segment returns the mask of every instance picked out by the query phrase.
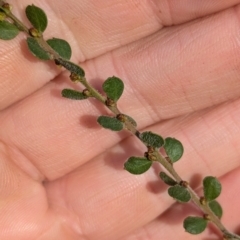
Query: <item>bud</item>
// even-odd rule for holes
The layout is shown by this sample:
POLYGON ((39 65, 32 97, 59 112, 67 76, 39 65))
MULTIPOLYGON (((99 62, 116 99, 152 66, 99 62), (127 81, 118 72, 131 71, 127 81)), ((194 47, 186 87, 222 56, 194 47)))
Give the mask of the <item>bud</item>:
POLYGON ((76 82, 78 82, 80 80, 79 75, 78 75, 75 73, 71 72, 70 77, 71 81, 76 82))
POLYGON ((30 28, 29 31, 30 36, 35 37, 33 38, 38 38, 42 36, 40 32, 35 28, 30 28))
POLYGON ((206 201, 205 197, 200 197, 199 202, 200 200, 201 205, 206 205, 207 202, 206 201))
POLYGON ((204 220, 205 219, 209 221, 211 220, 211 218, 209 214, 204 214, 203 218, 204 216, 204 220))
POLYGON ((156 161, 157 159, 157 158, 153 153, 149 152, 146 152, 148 153, 143 155, 149 160, 152 161, 156 161))
POLYGON ((91 92, 87 89, 84 89, 82 93, 83 93, 83 95, 88 97, 92 97, 92 96, 91 92))
POLYGON ((186 181, 181 181, 179 184, 183 187, 187 188, 189 185, 190 184, 186 181))
POLYGON ((105 102, 106 106, 110 107, 114 107, 116 105, 115 101, 109 98, 107 98, 107 100, 105 102))
POLYGON ((154 153, 154 147, 150 146, 146 147, 148 148, 148 152, 149 154, 154 153))
POLYGON ((124 123, 125 121, 126 123, 127 117, 123 114, 119 114, 115 117, 120 121, 124 123))
POLYGON ((2 9, 3 7, 6 12, 10 12, 12 9, 12 5, 9 4, 9 3, 5 3, 2 5, 2 9))

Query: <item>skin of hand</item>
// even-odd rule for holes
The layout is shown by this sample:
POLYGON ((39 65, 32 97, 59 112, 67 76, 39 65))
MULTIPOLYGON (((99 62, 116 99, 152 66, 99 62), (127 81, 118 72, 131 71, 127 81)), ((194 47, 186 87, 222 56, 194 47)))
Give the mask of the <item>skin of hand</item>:
MULTIPOLYGON (((114 75, 119 77, 125 82, 125 90, 119 102, 119 108, 138 122, 138 128, 142 131, 147 130, 154 131, 165 137, 175 137, 183 143, 185 150, 183 157, 175 166, 180 176, 191 183, 194 188, 200 187, 202 178, 209 175, 218 177, 223 187, 222 195, 218 199, 224 208, 223 222, 229 230, 235 231, 239 229, 240 159, 240 56, 240 0, 161 0, 136 0, 128 1, 124 0, 42 1, 9 1, 13 6, 13 12, 25 23, 24 9, 29 4, 34 4, 44 9, 48 17, 48 27, 44 34, 45 39, 53 37, 67 39, 73 50, 72 61, 80 63, 86 73, 86 77, 98 90, 106 78, 114 75)), ((185 232, 182 225, 184 218, 190 215, 202 215, 190 204, 177 204, 167 195, 167 188, 157 176, 161 169, 158 163, 146 173, 138 176, 132 175, 123 169, 123 164, 129 156, 142 156, 145 151, 144 146, 127 132, 115 133, 101 128, 96 122, 97 116, 109 114, 102 105, 95 100, 73 101, 61 97, 61 89, 68 88, 82 89, 81 85, 74 85, 68 78, 69 73, 58 68, 54 64, 35 59, 27 49, 25 37, 22 33, 12 41, 0 41, 0 127, 0 240, 67 240, 130 240, 185 239, 200 239, 185 232)), ((210 228, 200 235, 201 239, 214 240, 219 238, 218 232, 210 228)))

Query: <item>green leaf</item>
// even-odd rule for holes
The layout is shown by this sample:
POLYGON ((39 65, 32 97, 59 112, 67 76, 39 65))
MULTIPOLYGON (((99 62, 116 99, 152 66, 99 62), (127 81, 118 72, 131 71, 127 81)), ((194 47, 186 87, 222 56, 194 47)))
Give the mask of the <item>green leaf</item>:
POLYGON ((46 29, 47 25, 47 17, 44 11, 40 8, 33 5, 28 5, 25 11, 28 19, 30 21, 34 28, 35 28, 39 31, 42 32, 46 29))
POLYGON ((50 58, 47 52, 41 48, 36 39, 31 37, 28 37, 27 40, 27 44, 29 49, 34 56, 42 60, 49 60, 50 58))
POLYGON ((54 38, 47 40, 47 42, 51 47, 52 48, 63 58, 69 60, 71 57, 72 51, 70 46, 68 42, 62 39, 54 38))
POLYGON ((181 142, 176 139, 168 137, 168 138, 165 139, 165 143, 163 147, 165 150, 168 156, 173 163, 177 161, 182 157, 183 153, 184 150, 182 145, 181 142))
POLYGON ((13 24, 6 21, 0 21, 0 39, 6 40, 10 40, 14 38, 18 35, 19 31, 17 27, 13 24))
POLYGON ((203 181, 203 186, 204 196, 207 201, 211 201, 215 199, 220 195, 221 191, 221 185, 217 178, 210 176, 206 177, 205 177, 203 181))
POLYGON ((109 77, 103 84, 103 89, 107 96, 109 98, 115 101, 116 101, 120 98, 122 94, 124 89, 124 85, 121 79, 118 78, 114 76, 113 77, 109 77))
POLYGON ((199 234, 201 233, 206 229, 208 221, 206 219, 199 217, 190 217, 192 216, 188 217, 184 220, 184 228, 188 233, 195 234, 199 234))
POLYGON ((72 73, 73 73, 81 77, 84 77, 85 75, 85 73, 83 69, 79 66, 69 61, 68 61, 60 58, 56 60, 56 62, 64 67, 72 73))
POLYGON ((141 174, 145 172, 151 167, 152 163, 152 161, 150 161, 146 158, 138 157, 130 157, 124 165, 124 169, 133 174, 141 174))
POLYGON ((169 188, 168 190, 168 194, 175 199, 181 202, 186 202, 190 201, 191 197, 191 196, 188 190, 184 187, 179 185, 175 185, 175 186, 169 188))
POLYGON ((87 96, 86 96, 81 92, 71 89, 63 89, 62 91, 62 95, 63 97, 75 100, 82 100, 88 98, 87 96))
POLYGON ((160 175, 161 180, 168 185, 173 186, 177 184, 178 183, 164 172, 160 172, 159 177, 160 175))
POLYGON ((222 217, 223 211, 221 205, 215 200, 212 201, 208 203, 208 204, 210 208, 219 219, 222 217))
POLYGON ((109 129, 113 131, 121 131, 123 128, 123 123, 121 122, 117 119, 112 117, 104 116, 100 116, 99 118, 98 116, 97 122, 103 127, 107 129, 109 129))
POLYGON ((159 135, 156 134, 149 131, 150 132, 145 132, 141 133, 140 137, 141 139, 146 145, 151 146, 155 148, 160 148, 164 143, 164 142, 163 138, 159 135))

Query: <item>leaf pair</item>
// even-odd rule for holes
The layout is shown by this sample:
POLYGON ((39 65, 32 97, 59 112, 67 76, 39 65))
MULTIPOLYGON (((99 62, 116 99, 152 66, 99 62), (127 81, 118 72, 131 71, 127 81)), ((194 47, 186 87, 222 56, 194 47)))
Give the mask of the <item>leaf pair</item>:
MULTIPOLYGON (((209 221, 207 219, 200 217, 190 216, 185 219, 183 224, 184 228, 188 233, 193 234, 199 234, 203 232, 206 228, 209 221)), ((215 213, 216 217, 217 215, 220 219, 222 215, 222 209, 220 205, 217 201, 215 201, 215 200, 210 203, 212 204, 208 206, 212 209, 211 210, 215 213)))
MULTIPOLYGON (((33 5, 29 5, 26 9, 26 15, 29 20, 34 27, 36 29, 40 32, 42 32, 46 29, 47 25, 47 17, 44 11, 38 7, 37 7, 33 5)), ((15 24, 5 20, 1 21, 0 22, 0 39, 6 40, 10 40, 16 37, 21 29, 20 27, 18 28, 15 24)), ((1 7, 2 13, 4 13, 5 12, 3 7, 1 7)))
MULTIPOLYGON (((65 59, 69 60, 71 57, 72 51, 70 46, 69 43, 62 39, 57 38, 53 38, 46 41, 50 47, 54 50, 64 59, 65 59)), ((29 49, 34 56, 42 60, 50 60, 50 57, 48 53, 41 47, 36 39, 32 37, 28 37, 27 40, 27 44, 29 49)))
MULTIPOLYGON (((124 85, 121 79, 118 78, 114 76, 110 77, 104 82, 102 87, 108 98, 114 101, 116 101, 120 98, 122 94, 124 89, 124 85)), ((118 119, 116 117, 104 116, 100 116, 97 120, 100 125, 104 128, 114 131, 120 131, 122 130, 124 126, 122 122, 118 119)), ((68 98, 77 100, 84 99, 82 96, 82 93, 69 89, 64 89, 62 92, 62 96, 68 98)), ((125 117, 129 119, 134 124, 136 124, 134 120, 130 117, 126 115, 122 115, 125 117)), ((63 65, 64 67, 64 62, 63 65)))
MULTIPOLYGON (((186 231, 191 234, 199 234, 203 232, 206 228, 208 224, 209 220, 205 218, 202 217, 190 216, 186 218, 183 223, 183 226, 186 231)), ((220 218, 221 218, 222 214, 222 209, 220 205, 217 201, 213 200, 215 201, 210 202, 213 204, 209 205, 209 206, 214 213, 214 214, 220 218)))
MULTIPOLYGON (((118 78, 114 76, 107 79, 106 79, 102 86, 103 91, 106 93, 107 97, 116 103, 121 96, 123 92, 124 88, 124 84, 121 79, 118 78)), ((100 116, 97 120, 100 125, 104 128, 114 131, 120 131, 122 130, 124 126, 122 121, 121 121, 115 117, 104 116, 100 116)), ((125 114, 124 116, 128 118, 127 114, 126 116, 125 114)), ((133 118, 132 121, 134 121, 133 118)))
MULTIPOLYGON (((116 102, 120 97, 122 94, 124 89, 124 85, 121 79, 118 78, 114 76, 110 77, 104 82, 102 87, 108 98, 116 102)), ((123 126, 122 122, 116 118, 105 116, 100 116, 98 120, 99 124, 103 127, 107 129, 109 129, 113 131, 118 131, 122 130, 123 126)), ((71 72, 79 76, 84 77, 85 74, 83 70, 77 65, 71 62, 62 59, 58 59, 57 62, 58 63, 63 66, 71 72)), ((68 89, 64 89, 62 92, 62 96, 71 99, 75 100, 86 99, 82 97, 80 97, 81 93, 74 90, 68 89)), ((62 46, 63 43, 60 44, 60 41, 56 41, 56 39, 47 41, 50 46, 60 54, 63 58, 67 59, 71 56, 63 55, 65 54, 64 52, 60 53, 56 48, 56 44, 57 42, 60 48, 58 49, 64 49, 62 46)), ((123 116, 127 117, 133 124, 137 124, 136 123, 133 119, 126 115, 123 116)))
MULTIPOLYGON (((211 176, 209 176, 204 178, 203 182, 204 200, 205 202, 201 204, 208 204, 209 207, 215 215, 219 218, 221 218, 222 214, 222 210, 221 206, 215 199, 220 195, 221 191, 221 185, 219 181, 215 178, 211 176)), ((188 202, 191 198, 191 196, 187 188, 178 184, 178 183, 165 173, 164 172, 160 172, 160 177, 166 184, 171 186, 168 190, 169 195, 179 202, 188 202)), ((192 234, 198 234, 202 232, 206 229, 209 220, 202 217, 196 217, 190 216, 185 219, 183 224, 186 231, 192 234)))
MULTIPOLYGON (((41 33, 45 31, 48 22, 47 17, 44 11, 38 7, 37 7, 33 5, 29 5, 26 9, 26 15, 29 20, 35 29, 36 29, 41 33)), ((46 41, 50 47, 54 50, 64 59, 70 59, 72 53, 70 45, 65 40, 57 38, 53 38, 46 41)), ((50 58, 49 54, 45 51, 41 47, 36 39, 28 36, 27 41, 28 47, 34 56, 35 56, 42 60, 49 60, 50 58)))
POLYGON ((159 177, 160 175, 161 180, 168 185, 171 186, 168 190, 168 194, 173 198, 178 201, 184 203, 188 202, 191 200, 191 196, 188 190, 184 185, 185 184, 179 184, 173 179, 164 172, 160 172, 159 177))
POLYGON ((147 131, 149 132, 144 132, 140 134, 140 138, 146 145, 154 148, 158 148, 163 147, 166 153, 170 159, 172 163, 176 162, 177 161, 182 157, 184 149, 183 150, 183 146, 180 141, 176 140, 178 139, 167 137, 169 138, 163 139, 160 135, 147 131))
MULTIPOLYGON (((156 150, 162 147, 163 147, 170 158, 172 162, 176 161, 180 159, 183 153, 183 147, 181 143, 177 140, 173 138, 166 138, 165 140, 159 135, 148 131, 140 134, 140 139, 149 147, 151 147, 156 150)), ((140 157, 132 157, 127 160, 127 161, 124 166, 124 168, 128 171, 133 174, 141 174, 145 172, 149 169, 152 164, 152 161, 149 161, 149 159, 145 157, 144 158, 140 157)), ((174 183, 174 186, 176 182, 165 174, 163 177, 164 172, 160 177, 164 180, 163 181, 174 183)), ((180 201, 189 201, 190 197, 189 193, 184 190, 186 189, 181 189, 185 192, 185 196, 183 200, 181 196, 179 200, 180 201)), ((177 187, 175 186, 169 191, 175 191, 177 187)))
MULTIPOLYGON (((209 206, 215 214, 217 216, 220 218, 222 216, 222 212, 221 207, 217 201, 214 200, 220 195, 221 189, 221 185, 219 181, 215 178, 210 176, 211 177, 206 177, 203 182, 204 186, 204 196, 209 206)), ((173 179, 166 174, 162 172, 161 174, 160 172, 160 178, 166 183, 171 186, 168 190, 169 195, 175 199, 181 202, 186 202, 190 201, 191 197, 191 196, 188 190, 183 186, 178 185, 173 179)))
MULTIPOLYGON (((46 29, 48 21, 45 12, 40 8, 33 5, 29 5, 26 9, 26 15, 29 20, 34 28, 41 33, 46 29)), ((51 48, 57 52, 63 59, 70 59, 72 53, 70 45, 64 40, 57 38, 53 38, 48 40, 47 41, 47 42, 51 48)), ((2 20, 4 21, 0 21, 0 39, 6 40, 10 40, 16 37, 21 29, 21 26, 18 27, 17 25, 6 20, 2 20)), ((27 40, 28 47, 32 54, 42 60, 49 60, 50 58, 49 54, 44 50, 42 48, 34 37, 28 37, 27 40)), ((5 14, 4 12, 4 8, 0 8, 3 10, 0 13, 5 14)))
POLYGON ((169 138, 163 139, 160 135, 150 132, 143 132, 140 136, 141 140, 148 146, 150 146, 154 148, 158 148, 163 147, 167 155, 170 159, 172 163, 176 162, 177 161, 182 157, 184 149, 183 150, 183 146, 180 141, 176 140, 178 139, 167 137, 169 138))
MULTIPOLYGON (((210 176, 204 178, 203 182, 203 186, 204 198, 209 207, 215 215, 219 218, 221 218, 223 212, 221 206, 215 199, 220 195, 221 191, 221 185, 219 181, 214 177, 210 176)), ((184 221, 184 227, 186 231, 192 234, 198 234, 202 232, 206 229, 208 223, 208 219, 197 217, 189 216, 191 217, 187 217, 184 221)))
POLYGON ((217 216, 220 218, 221 218, 223 212, 220 204, 215 200, 221 193, 222 188, 221 184, 216 177, 208 176, 204 178, 203 183, 203 187, 204 197, 208 205, 215 214, 217 216))

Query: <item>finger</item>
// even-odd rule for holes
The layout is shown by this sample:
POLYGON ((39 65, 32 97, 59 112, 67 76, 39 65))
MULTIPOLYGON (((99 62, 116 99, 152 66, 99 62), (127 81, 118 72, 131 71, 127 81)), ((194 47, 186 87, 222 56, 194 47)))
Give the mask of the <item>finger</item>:
POLYGON ((83 54, 87 59, 98 56, 103 53, 132 42, 159 30, 165 25, 173 25, 185 22, 226 9, 235 5, 240 2, 239 0, 223 1, 212 1, 186 0, 180 2, 176 0, 152 1, 129 1, 117 0, 113 1, 107 0, 101 0, 97 2, 93 0, 87 0, 83 2, 76 3, 76 1, 72 0, 67 3, 67 7, 65 1, 60 1, 57 7, 52 0, 49 4, 60 20, 62 18, 64 22, 70 29, 82 50, 83 54))
MULTIPOLYGON (((202 216, 201 212, 196 213, 189 204, 185 205, 181 204, 175 204, 167 211, 159 217, 148 224, 138 229, 126 237, 125 237, 120 240, 126 240, 145 239, 149 240, 166 239, 174 239, 177 233, 178 239, 191 240, 193 237, 193 235, 186 233, 183 228, 183 220, 190 215, 202 216)), ((240 168, 237 169, 219 179, 221 183, 223 188, 222 192, 220 196, 217 200, 221 205, 223 209, 223 216, 221 220, 225 227, 231 232, 236 232, 239 227, 239 216, 240 212, 237 207, 239 202, 239 178, 240 168)), ((219 235, 223 235, 219 232, 215 232, 212 228, 208 228, 200 235, 202 239, 219 239, 219 235)))
POLYGON ((21 239, 28 240, 37 239, 41 240, 52 239, 57 239, 62 240, 69 239, 79 239, 79 233, 76 226, 77 222, 75 218, 65 211, 64 218, 60 215, 61 211, 53 212, 49 207, 49 203, 46 196, 46 191, 37 175, 32 175, 25 171, 24 167, 21 163, 17 166, 12 158, 10 150, 4 143, 0 142, 0 157, 1 161, 0 176, 0 192, 1 196, 0 207, 0 224, 1 228, 0 235, 0 240, 10 240, 21 239), (72 221, 68 228, 65 226, 67 221, 72 221))
MULTIPOLYGON (((240 0, 218 1, 211 1, 211 3, 204 1, 184 1, 184 3, 177 1, 166 1, 157 2, 159 1, 133 1, 135 2, 118 1, 114 4, 108 1, 87 1, 83 2, 69 1, 59 1, 58 6, 52 1, 38 3, 47 13, 49 20, 49 26, 44 35, 46 39, 53 37, 65 38, 70 44, 74 50, 73 55, 73 60, 81 61, 95 57, 107 51, 114 49, 148 35, 158 30, 165 24, 176 24, 191 20, 201 16, 225 9, 238 3, 240 0), (80 45, 81 51, 79 50, 80 45)), ((0 67, 1 68, 0 95, 0 110, 23 98, 38 89, 56 76, 58 72, 55 68, 53 69, 41 62, 36 63, 34 59, 28 51, 25 42, 21 42, 21 47, 19 47, 19 43, 22 38, 21 36, 10 42, 1 42, 1 55, 3 56, 0 67)), ((25 19, 23 12, 18 12, 25 4, 25 0, 20 3, 13 2, 14 8, 14 12, 23 19, 25 19)))
POLYGON ((215 0, 210 2, 208 1, 200 1, 196 0, 194 1, 188 0, 182 1, 172 0, 169 0, 165 1, 154 1, 156 5, 159 12, 160 19, 162 19, 162 22, 164 26, 175 25, 199 18, 208 15, 218 12, 233 6, 239 4, 239 1, 237 1, 227 2, 223 0, 219 1, 215 0), (168 11, 160 11, 163 9, 168 9, 168 11))
POLYGON ((55 221, 53 214, 47 212, 48 208, 48 203, 46 197, 45 189, 43 188, 42 184, 35 180, 32 180, 25 172, 18 168, 9 155, 9 149, 0 141, 0 156, 1 160, 0 175, 0 192, 1 196, 0 213, 0 223, 1 227, 0 238, 4 240, 25 239, 27 240, 32 239, 36 239, 42 232, 47 230, 55 221), (48 219, 48 222, 45 220, 48 219))
POLYGON ((143 117, 138 115, 144 105, 145 111, 149 114, 144 114, 144 118, 148 124, 153 123, 162 119, 167 119, 216 105, 229 100, 238 98, 240 93, 239 70, 239 36, 238 31, 240 6, 218 14, 209 18, 192 23, 183 26, 166 29, 165 32, 159 32, 147 38, 134 43, 95 60, 94 65, 88 64, 86 70, 90 73, 96 72, 92 77, 93 79, 97 78, 104 79, 110 71, 105 67, 101 67, 102 61, 105 65, 112 66, 114 71, 113 74, 121 77, 125 83, 125 89, 132 89, 124 95, 123 101, 126 100, 122 105, 124 110, 138 119, 143 117))

